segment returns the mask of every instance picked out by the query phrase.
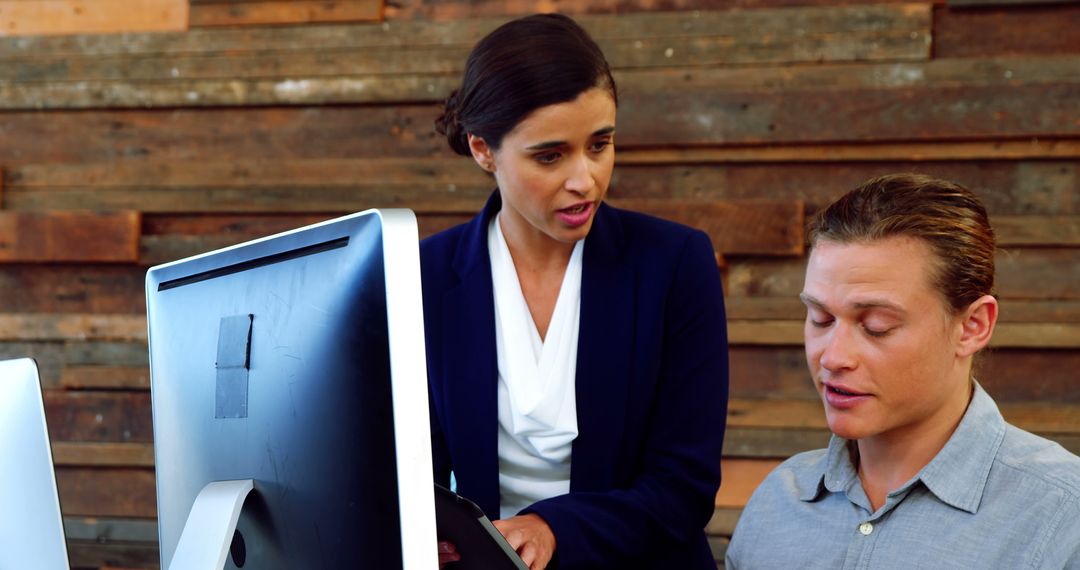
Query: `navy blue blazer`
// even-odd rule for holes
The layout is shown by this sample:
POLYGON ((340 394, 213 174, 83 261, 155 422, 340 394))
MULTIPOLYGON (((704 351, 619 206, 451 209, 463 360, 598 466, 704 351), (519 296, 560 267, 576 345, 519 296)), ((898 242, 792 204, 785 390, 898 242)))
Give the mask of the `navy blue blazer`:
MULTIPOLYGON (((536 513, 548 523, 557 538, 556 555, 550 568, 716 568, 703 531, 713 512, 715 495, 720 483, 720 462, 727 406, 728 372, 726 328, 720 278, 710 240, 702 231, 601 204, 584 247, 576 391, 579 436, 572 443, 570 493, 538 502, 523 511, 536 513)), ((459 493, 475 501, 492 520, 499 517, 497 434, 497 367, 492 280, 486 230, 501 203, 497 190, 480 214, 471 221, 433 236, 420 243, 431 410, 432 441, 436 481, 447 486, 452 469, 459 493)))

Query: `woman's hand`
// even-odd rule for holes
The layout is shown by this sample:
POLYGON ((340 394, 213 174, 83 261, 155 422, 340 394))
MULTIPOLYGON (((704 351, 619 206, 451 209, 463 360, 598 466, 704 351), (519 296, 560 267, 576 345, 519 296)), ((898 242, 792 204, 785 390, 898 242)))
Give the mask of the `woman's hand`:
POLYGON ((526 514, 503 520, 497 520, 492 522, 531 570, 543 570, 551 560, 554 554, 556 546, 556 539, 549 525, 539 516, 535 514, 526 514))
POLYGON ((439 569, 443 568, 446 564, 460 560, 460 554, 457 553, 455 545, 453 543, 445 541, 438 541, 439 569))

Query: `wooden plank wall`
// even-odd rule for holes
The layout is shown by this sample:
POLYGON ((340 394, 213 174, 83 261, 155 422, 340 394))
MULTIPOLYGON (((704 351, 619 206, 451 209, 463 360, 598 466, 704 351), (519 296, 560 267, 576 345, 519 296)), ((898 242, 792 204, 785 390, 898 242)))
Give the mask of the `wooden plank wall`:
MULTIPOLYGON (((192 19, 202 9, 204 27, 183 33, 0 39, 0 357, 32 355, 40 362, 74 567, 157 567, 153 459, 142 280, 147 266, 365 208, 404 205, 418 211, 423 235, 467 219, 491 191, 491 179, 448 151, 431 126, 441 100, 453 88, 471 43, 504 19, 557 5, 541 0, 400 0, 387 4, 384 23, 257 27, 214 26, 258 21, 279 2, 231 2, 232 12, 209 0, 192 0, 192 19)), ((984 197, 1000 235, 999 278, 1003 322, 978 376, 1014 422, 1080 451, 1080 210, 1080 6, 1010 3, 795 0, 570 0, 556 4, 592 30, 615 66, 620 88, 618 162, 611 201, 698 225, 708 230, 721 255, 730 318, 732 393, 723 485, 710 529, 718 559, 748 494, 774 464, 793 453, 823 445, 828 435, 802 360, 799 301, 804 257, 804 218, 866 178, 891 171, 918 171, 963 182, 984 197)), ((343 2, 318 2, 321 10, 356 8, 343 2)))

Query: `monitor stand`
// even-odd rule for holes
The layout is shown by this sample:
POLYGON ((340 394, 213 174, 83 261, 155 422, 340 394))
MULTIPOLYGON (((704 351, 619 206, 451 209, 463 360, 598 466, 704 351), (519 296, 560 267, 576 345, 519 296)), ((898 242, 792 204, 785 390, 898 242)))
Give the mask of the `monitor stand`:
POLYGON ((224 566, 245 500, 253 488, 253 479, 211 482, 200 491, 190 511, 170 564, 170 570, 222 570, 224 566))

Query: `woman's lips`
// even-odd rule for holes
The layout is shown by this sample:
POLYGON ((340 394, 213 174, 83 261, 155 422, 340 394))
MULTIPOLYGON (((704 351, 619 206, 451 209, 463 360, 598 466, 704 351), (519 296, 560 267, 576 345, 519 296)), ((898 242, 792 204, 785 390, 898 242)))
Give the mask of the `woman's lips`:
POLYGON ((590 202, 582 202, 556 211, 556 214, 562 223, 572 228, 577 228, 582 226, 588 222, 594 209, 594 203, 590 202))
POLYGON ((872 397, 870 394, 862 393, 841 385, 836 385, 824 384, 825 398, 827 404, 832 407, 838 409, 851 409, 872 397))

